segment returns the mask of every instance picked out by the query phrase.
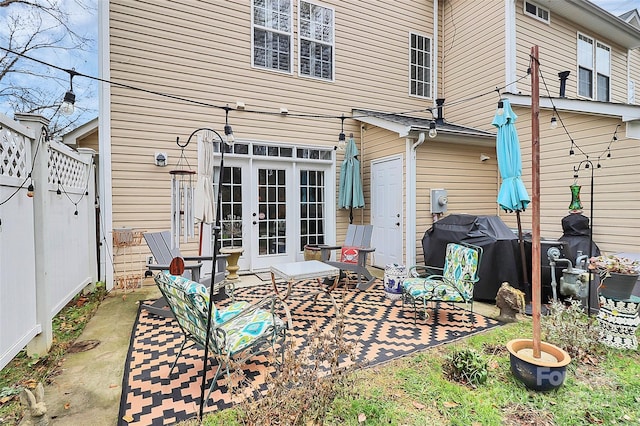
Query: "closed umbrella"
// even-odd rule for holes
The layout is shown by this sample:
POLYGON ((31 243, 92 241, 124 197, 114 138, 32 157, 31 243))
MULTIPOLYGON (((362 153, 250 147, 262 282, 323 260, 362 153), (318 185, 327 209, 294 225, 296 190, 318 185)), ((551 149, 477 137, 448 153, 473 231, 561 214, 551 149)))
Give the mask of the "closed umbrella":
POLYGON ((360 162, 357 157, 359 153, 352 136, 346 146, 345 154, 341 169, 340 175, 338 201, 338 208, 350 208, 350 223, 353 223, 353 208, 360 208, 364 207, 364 198, 360 172, 360 162))
POLYGON ((525 286, 528 287, 528 281, 520 216, 520 212, 525 210, 530 202, 529 196, 522 180, 522 161, 519 140, 515 124, 517 116, 511 108, 509 100, 502 99, 502 112, 500 108, 494 117, 492 124, 497 127, 497 135, 496 146, 498 165, 502 180, 497 199, 498 204, 507 212, 516 212, 518 228, 518 237, 520 248, 524 281, 525 286))
POLYGON ((198 135, 198 178, 195 189, 194 200, 194 216, 196 220, 200 222, 200 255, 202 251, 202 235, 204 223, 213 223, 215 219, 215 200, 213 188, 213 178, 214 144, 211 137, 206 133, 205 137, 198 135))

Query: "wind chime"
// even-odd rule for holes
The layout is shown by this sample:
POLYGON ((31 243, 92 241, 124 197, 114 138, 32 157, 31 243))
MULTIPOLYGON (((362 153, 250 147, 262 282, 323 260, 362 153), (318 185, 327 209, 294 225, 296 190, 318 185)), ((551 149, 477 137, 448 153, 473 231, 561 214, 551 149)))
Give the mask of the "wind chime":
POLYGON ((196 172, 190 168, 188 161, 184 153, 185 145, 180 144, 179 140, 175 141, 181 149, 180 156, 176 168, 170 171, 171 179, 171 249, 179 247, 181 235, 185 243, 191 238, 195 237, 194 198, 194 189, 195 185, 194 178, 196 172))

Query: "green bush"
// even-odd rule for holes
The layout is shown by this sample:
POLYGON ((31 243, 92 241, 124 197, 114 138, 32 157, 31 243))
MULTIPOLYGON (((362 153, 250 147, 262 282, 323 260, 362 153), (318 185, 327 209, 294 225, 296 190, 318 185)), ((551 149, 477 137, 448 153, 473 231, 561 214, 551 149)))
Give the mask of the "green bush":
POLYGON ((472 349, 467 348, 465 349, 456 350, 451 354, 446 357, 443 366, 443 370, 446 377, 450 380, 456 381, 466 385, 475 386, 485 383, 488 375, 488 363, 479 353, 472 349))

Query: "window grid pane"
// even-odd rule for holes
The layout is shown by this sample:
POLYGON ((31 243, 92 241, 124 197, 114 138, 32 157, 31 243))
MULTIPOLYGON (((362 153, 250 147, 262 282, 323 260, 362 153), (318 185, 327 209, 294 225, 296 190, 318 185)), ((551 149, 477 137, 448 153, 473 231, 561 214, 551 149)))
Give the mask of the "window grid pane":
POLYGON ((299 48, 300 64, 300 74, 329 80, 333 80, 334 19, 333 10, 306 2, 301 2, 299 15, 300 35, 300 44, 299 48))
POLYGON ((258 205, 258 238, 259 254, 262 255, 282 253, 286 253, 286 185, 285 170, 277 169, 258 169, 258 192, 259 196, 258 205))
POLYGON ((324 244, 325 240, 324 231, 324 211, 325 205, 324 198, 325 184, 323 171, 311 170, 300 170, 300 177, 300 243, 299 250, 303 251, 305 245, 309 244, 313 245, 324 244))
POLYGON ((224 167, 223 178, 221 190, 221 206, 222 210, 221 225, 221 247, 243 246, 242 235, 242 176, 240 167, 224 167))
POLYGON ((253 56, 254 66, 287 72, 291 72, 291 39, 292 35, 291 20, 291 0, 253 0, 253 41, 254 45, 253 56))
POLYGON ((431 40, 425 37, 415 34, 411 34, 410 37, 410 94, 423 97, 431 97, 431 40))

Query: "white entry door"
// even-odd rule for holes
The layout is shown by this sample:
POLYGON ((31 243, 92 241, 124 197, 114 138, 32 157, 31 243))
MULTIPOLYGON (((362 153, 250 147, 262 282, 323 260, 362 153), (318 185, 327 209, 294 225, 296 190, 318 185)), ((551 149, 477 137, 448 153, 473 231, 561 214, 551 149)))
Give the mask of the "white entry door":
POLYGON ((403 231, 404 227, 403 220, 403 158, 399 156, 373 161, 371 167, 371 223, 373 227, 372 245, 376 250, 373 257, 373 266, 384 268, 386 264, 393 263, 401 264, 403 257, 403 231))

